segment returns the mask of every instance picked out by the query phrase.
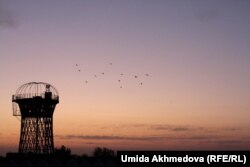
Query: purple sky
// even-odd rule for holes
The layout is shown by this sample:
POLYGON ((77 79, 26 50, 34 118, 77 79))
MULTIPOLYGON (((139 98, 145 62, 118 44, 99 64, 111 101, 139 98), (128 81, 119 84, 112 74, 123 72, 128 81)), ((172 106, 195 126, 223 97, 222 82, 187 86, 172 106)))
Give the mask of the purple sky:
POLYGON ((90 1, 78 0, 45 0, 41 1, 25 0, 0 0, 0 145, 0 154, 17 149, 20 124, 12 115, 11 96, 20 85, 27 82, 40 81, 51 83, 59 90, 61 100, 55 111, 55 145, 66 144, 73 148, 73 152, 91 150, 95 145, 112 147, 110 140, 116 138, 115 149, 123 148, 126 144, 130 148, 145 146, 150 149, 158 148, 160 143, 165 142, 164 148, 181 149, 189 148, 204 149, 209 148, 250 149, 249 121, 250 111, 250 2, 246 0, 211 0, 207 1, 193 0, 128 0, 124 1, 108 0, 90 1), (190 141, 184 144, 178 136, 186 136, 190 141), (130 136, 136 136, 136 142, 131 140, 130 136), (201 139, 196 135, 206 135, 201 139), (180 127, 180 131, 171 130, 180 127), (149 136, 161 136, 155 139, 149 136), (199 148, 193 146, 202 143, 199 148), (147 140, 139 141, 144 136, 147 140), (121 126, 129 127, 119 130, 121 126), (69 138, 75 142, 68 142, 69 138), (160 126, 164 128, 151 128, 160 126), (213 142, 205 144, 208 140, 213 142), (167 130, 168 134, 161 130, 167 130))

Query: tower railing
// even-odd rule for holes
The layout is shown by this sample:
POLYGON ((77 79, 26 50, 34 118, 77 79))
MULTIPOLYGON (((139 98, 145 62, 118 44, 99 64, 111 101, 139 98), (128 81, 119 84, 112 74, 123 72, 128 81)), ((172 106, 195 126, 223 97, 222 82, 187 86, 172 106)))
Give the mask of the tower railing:
MULTIPOLYGON (((40 95, 29 93, 27 94, 22 94, 12 95, 12 101, 22 99, 27 99, 36 97, 40 97, 44 99, 45 99, 45 93, 41 93, 40 95)), ((59 96, 57 95, 51 95, 51 99, 54 100, 59 100, 59 96)))

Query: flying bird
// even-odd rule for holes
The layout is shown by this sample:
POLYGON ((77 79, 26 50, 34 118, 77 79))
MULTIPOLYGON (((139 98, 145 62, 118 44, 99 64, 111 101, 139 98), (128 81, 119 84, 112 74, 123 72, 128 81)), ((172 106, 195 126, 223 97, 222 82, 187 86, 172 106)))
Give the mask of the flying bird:
POLYGON ((88 82, 86 79, 85 83, 87 84, 88 82))
POLYGON ((109 65, 113 65, 112 61, 110 64, 109 62, 109 65))
POLYGON ((135 74, 134 78, 138 78, 137 74, 136 76, 135 74))
POLYGON ((78 64, 75 65, 78 66, 78 64))
POLYGON ((143 85, 142 81, 140 84, 141 85, 143 85))
POLYGON ((96 73, 94 76, 95 77, 97 77, 96 73))
POLYGON ((125 74, 121 73, 120 75, 123 76, 125 74))
POLYGON ((121 80, 118 80, 118 82, 121 82, 121 80))
POLYGON ((79 72, 81 72, 80 68, 78 71, 79 72))
POLYGON ((104 75, 104 72, 100 73, 103 75, 104 75))
POLYGON ((148 77, 150 75, 147 73, 144 75, 148 77))

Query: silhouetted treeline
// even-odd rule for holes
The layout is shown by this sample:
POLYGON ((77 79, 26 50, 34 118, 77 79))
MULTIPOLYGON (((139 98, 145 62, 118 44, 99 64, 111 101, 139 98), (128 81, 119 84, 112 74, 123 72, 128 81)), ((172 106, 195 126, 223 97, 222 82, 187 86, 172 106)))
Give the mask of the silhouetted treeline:
POLYGON ((98 148, 95 148, 93 153, 93 157, 104 158, 111 157, 115 157, 115 151, 104 147, 105 148, 96 147, 98 148))
POLYGON ((113 167, 117 166, 115 151, 111 149, 106 148, 96 147, 93 152, 92 155, 89 156, 85 154, 81 155, 75 155, 71 154, 71 149, 63 145, 59 148, 55 148, 54 153, 55 154, 43 155, 36 154, 30 153, 25 154, 13 153, 8 153, 7 152, 6 157, 0 157, 0 167, 72 167, 70 166, 77 167, 83 166, 88 167, 113 167))

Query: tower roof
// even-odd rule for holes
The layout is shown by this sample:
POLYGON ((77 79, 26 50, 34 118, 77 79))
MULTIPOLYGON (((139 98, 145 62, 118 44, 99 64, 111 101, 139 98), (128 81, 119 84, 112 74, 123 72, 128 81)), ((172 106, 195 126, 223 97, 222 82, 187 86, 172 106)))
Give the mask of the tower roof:
POLYGON ((49 83, 41 82, 30 82, 25 84, 24 84, 19 87, 16 92, 14 96, 22 99, 23 98, 31 98, 37 96, 43 96, 45 92, 50 92, 52 93, 52 97, 58 97, 59 95, 59 94, 56 88, 50 84, 49 83))

